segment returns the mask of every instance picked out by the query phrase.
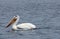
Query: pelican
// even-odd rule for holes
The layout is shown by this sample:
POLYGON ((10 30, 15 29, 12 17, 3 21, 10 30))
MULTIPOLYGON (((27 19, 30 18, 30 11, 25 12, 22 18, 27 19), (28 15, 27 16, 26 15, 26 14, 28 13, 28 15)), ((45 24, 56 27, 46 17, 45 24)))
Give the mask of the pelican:
POLYGON ((26 30, 35 29, 36 27, 34 24, 30 23, 22 23, 17 25, 18 21, 19 21, 20 17, 19 15, 15 16, 9 21, 9 22, 6 27, 7 28, 12 25, 12 30, 21 30, 19 29, 26 30))

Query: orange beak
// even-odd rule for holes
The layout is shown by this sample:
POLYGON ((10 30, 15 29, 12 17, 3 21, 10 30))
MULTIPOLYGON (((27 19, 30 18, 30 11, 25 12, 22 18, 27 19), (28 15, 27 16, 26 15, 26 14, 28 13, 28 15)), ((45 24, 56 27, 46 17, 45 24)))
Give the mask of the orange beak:
POLYGON ((14 22, 18 19, 14 16, 9 22, 6 27, 7 28, 14 23, 16 23, 14 22))

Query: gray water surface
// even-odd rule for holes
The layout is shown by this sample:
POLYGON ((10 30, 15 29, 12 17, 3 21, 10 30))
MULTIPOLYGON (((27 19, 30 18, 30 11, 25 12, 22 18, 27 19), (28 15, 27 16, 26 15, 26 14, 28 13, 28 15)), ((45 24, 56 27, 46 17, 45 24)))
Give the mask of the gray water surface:
POLYGON ((60 0, 0 0, 0 39, 60 39, 60 0), (10 32, 6 32, 12 29, 10 28, 13 26, 10 26, 10 27, 6 29, 5 27, 9 21, 13 16, 16 16, 14 15, 19 15, 20 17, 19 23, 23 23, 27 22, 35 24, 35 25, 38 26, 36 27, 41 29, 32 30, 24 31, 10 32))

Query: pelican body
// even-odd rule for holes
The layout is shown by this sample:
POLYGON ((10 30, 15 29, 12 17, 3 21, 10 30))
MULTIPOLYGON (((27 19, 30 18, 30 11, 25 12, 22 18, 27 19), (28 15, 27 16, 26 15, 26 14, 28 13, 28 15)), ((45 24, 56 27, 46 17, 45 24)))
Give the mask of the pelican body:
POLYGON ((18 30, 22 29, 23 30, 27 30, 36 28, 36 26, 34 24, 30 23, 22 23, 17 25, 18 22, 20 18, 18 14, 17 16, 14 16, 7 25, 6 28, 8 28, 11 24, 12 26, 13 31, 14 30, 18 30))

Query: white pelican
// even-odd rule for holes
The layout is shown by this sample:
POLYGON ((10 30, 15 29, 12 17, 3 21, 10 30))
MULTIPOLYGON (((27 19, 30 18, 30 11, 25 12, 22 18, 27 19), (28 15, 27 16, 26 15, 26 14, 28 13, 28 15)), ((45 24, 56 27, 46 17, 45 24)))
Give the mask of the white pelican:
POLYGON ((6 28, 10 26, 11 24, 12 26, 12 30, 20 30, 20 29, 24 30, 35 29, 36 27, 34 24, 30 23, 22 23, 17 25, 18 22, 20 17, 19 16, 19 15, 15 16, 10 20, 10 21, 6 27, 6 28))

